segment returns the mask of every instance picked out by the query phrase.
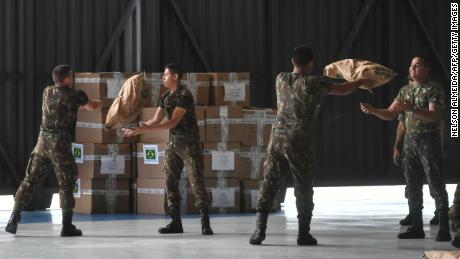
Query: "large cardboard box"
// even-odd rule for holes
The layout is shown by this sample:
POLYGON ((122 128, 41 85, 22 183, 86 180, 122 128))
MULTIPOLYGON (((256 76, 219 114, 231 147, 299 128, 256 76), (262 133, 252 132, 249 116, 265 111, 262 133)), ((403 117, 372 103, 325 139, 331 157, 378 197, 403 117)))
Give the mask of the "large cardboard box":
POLYGON ((106 144, 84 143, 72 143, 72 150, 78 170, 78 176, 83 179, 96 178, 129 178, 132 176, 131 157, 131 149, 130 144, 106 144))
POLYGON ((239 143, 232 142, 230 143, 204 143, 204 177, 214 178, 216 177, 235 178, 239 178, 240 161, 239 150, 240 146, 239 143))
MULTIPOLYGON (((241 212, 256 212, 257 201, 260 195, 259 190, 261 181, 255 180, 241 180, 241 212)), ((273 212, 280 211, 281 207, 279 199, 279 194, 277 194, 273 202, 271 210, 273 212)))
MULTIPOLYGON (((139 135, 139 140, 140 142, 149 143, 168 143, 170 140, 170 136, 169 129, 158 129, 143 133, 139 135)), ((149 120, 153 118, 155 114, 157 108, 143 108, 141 112, 140 118, 141 119, 139 120, 144 122, 149 120)), ((165 118, 166 120, 166 115, 165 118)))
MULTIPOLYGON (((137 212, 144 214, 158 214, 162 215, 170 213, 167 203, 166 194, 166 179, 155 179, 139 178, 137 181, 137 212)), ((194 206, 195 199, 187 179, 181 179, 180 181, 179 188, 181 196, 181 213, 188 214, 199 213, 199 209, 194 206)))
POLYGON ((199 130, 200 138, 200 142, 205 142, 206 139, 205 134, 205 108, 207 107, 200 106, 196 106, 195 109, 198 126, 199 130))
POLYGON ((137 154, 136 156, 138 172, 138 178, 152 178, 161 179, 165 178, 163 171, 164 162, 165 158, 165 152, 167 148, 167 144, 138 143, 137 146, 137 154))
POLYGON ((250 73, 210 73, 211 79, 211 105, 219 106, 232 105, 236 105, 244 107, 250 107, 250 73))
POLYGON ((276 117, 276 110, 268 109, 243 109, 243 132, 245 133, 242 137, 242 144, 250 146, 264 146, 268 145, 270 138, 272 126, 274 121, 276 117))
POLYGON ((206 108, 205 116, 206 116, 206 142, 241 142, 242 138, 242 109, 237 106, 210 106, 206 108))
POLYGON ((207 190, 210 195, 210 207, 209 209, 211 213, 239 213, 241 208, 240 193, 240 184, 239 180, 219 177, 220 178, 205 178, 205 185, 207 190))
POLYGON ((130 77, 136 73, 107 72, 102 72, 100 73, 75 73, 75 88, 82 90, 87 94, 90 99, 94 99, 103 100, 105 104, 109 104, 117 97, 119 92, 122 87, 123 83, 130 77))
POLYGON ((205 106, 209 105, 210 82, 210 75, 205 73, 183 73, 181 81, 181 85, 183 85, 187 87, 194 97, 195 105, 200 106, 205 106))
POLYGON ((74 190, 75 205, 74 212, 83 213, 129 213, 129 192, 130 188, 129 185, 130 179, 116 179, 112 178, 100 179, 83 179, 79 178, 76 183, 74 190))
POLYGON ((245 146, 241 145, 239 154, 240 158, 240 162, 239 175, 240 179, 255 179, 253 180, 263 179, 264 164, 266 157, 266 147, 256 146, 245 146))
MULTIPOLYGON (((126 138, 122 137, 122 133, 121 129, 113 129, 107 130, 105 127, 105 123, 107 115, 108 109, 103 108, 95 111, 79 110, 77 114, 77 120, 75 133, 76 135, 75 137, 77 142, 96 143, 126 143, 137 142, 137 136, 126 138)), ((137 118, 136 120, 126 125, 126 127, 132 127, 137 126, 137 118)))

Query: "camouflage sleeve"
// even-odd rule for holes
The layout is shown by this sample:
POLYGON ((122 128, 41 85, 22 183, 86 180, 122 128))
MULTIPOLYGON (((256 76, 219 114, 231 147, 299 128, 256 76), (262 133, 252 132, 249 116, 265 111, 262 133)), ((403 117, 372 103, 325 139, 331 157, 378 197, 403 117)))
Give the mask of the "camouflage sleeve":
POLYGON ((77 90, 75 97, 76 97, 76 102, 81 106, 86 105, 89 101, 89 99, 87 95, 84 91, 80 90, 77 90))
POLYGON ((394 99, 394 101, 402 102, 404 100, 403 95, 403 93, 404 87, 400 89, 398 93, 394 99))
POLYGON ((332 82, 328 80, 325 77, 321 76, 313 76, 309 79, 309 83, 311 83, 315 86, 311 88, 309 88, 314 90, 314 92, 312 94, 318 95, 317 94, 321 95, 323 94, 327 94, 330 90, 332 86, 332 82))
POLYGON ((433 87, 429 93, 429 103, 433 103, 438 105, 442 108, 444 107, 445 101, 444 93, 440 85, 435 87, 433 87))
POLYGON ((184 90, 180 92, 176 100, 176 107, 179 107, 187 110, 193 107, 193 103, 194 101, 192 96, 188 91, 184 90))

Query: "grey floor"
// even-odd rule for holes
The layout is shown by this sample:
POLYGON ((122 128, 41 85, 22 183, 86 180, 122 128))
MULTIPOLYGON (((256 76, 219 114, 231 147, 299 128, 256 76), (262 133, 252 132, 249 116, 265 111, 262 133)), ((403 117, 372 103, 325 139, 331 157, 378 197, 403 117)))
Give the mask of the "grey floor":
POLYGON ((52 210, 41 212, 23 213, 23 221, 15 237, 3 231, 10 212, 6 210, 0 210, 0 258, 153 258, 355 258, 420 258, 425 250, 456 250, 447 242, 435 242, 434 237, 438 227, 431 227, 427 224, 432 214, 433 205, 428 196, 425 206, 425 230, 427 237, 423 240, 397 240, 396 235, 401 230, 398 221, 408 211, 404 198, 394 198, 401 195, 401 187, 385 190, 378 187, 365 187, 370 189, 361 189, 357 186, 358 191, 351 193, 351 189, 342 189, 331 196, 329 190, 321 189, 315 190, 315 214, 312 224, 312 234, 320 241, 317 247, 300 247, 296 245, 297 223, 295 216, 295 207, 292 193, 288 195, 283 211, 270 216, 266 240, 261 247, 248 245, 248 239, 254 228, 255 218, 254 214, 215 215, 212 219, 212 225, 216 234, 212 236, 201 236, 198 216, 185 216, 183 220, 185 234, 164 236, 157 234, 157 228, 167 223, 168 218, 160 216, 132 215, 75 215, 75 224, 84 231, 84 236, 75 238, 60 238, 60 210, 52 210))

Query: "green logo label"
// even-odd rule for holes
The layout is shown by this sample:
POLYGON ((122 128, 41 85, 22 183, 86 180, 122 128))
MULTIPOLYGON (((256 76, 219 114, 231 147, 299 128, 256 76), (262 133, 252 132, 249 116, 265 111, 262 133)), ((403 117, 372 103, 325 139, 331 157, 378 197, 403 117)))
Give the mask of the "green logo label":
POLYGON ((146 153, 146 159, 152 160, 156 160, 157 157, 156 150, 147 150, 145 151, 146 153))
POLYGON ((73 151, 74 155, 74 158, 79 159, 83 158, 81 156, 81 149, 79 148, 74 148, 74 153, 73 151))

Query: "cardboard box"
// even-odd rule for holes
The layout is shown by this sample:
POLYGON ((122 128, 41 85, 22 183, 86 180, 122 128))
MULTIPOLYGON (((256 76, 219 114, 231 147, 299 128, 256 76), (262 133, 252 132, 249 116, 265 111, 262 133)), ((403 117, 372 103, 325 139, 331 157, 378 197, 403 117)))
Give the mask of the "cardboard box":
POLYGON ((136 156, 138 172, 138 178, 149 178, 164 179, 165 177, 163 171, 165 156, 165 152, 167 148, 167 143, 161 144, 139 143, 137 145, 137 152, 136 156))
POLYGON ((210 73, 211 79, 211 89, 210 94, 211 98, 210 103, 215 106, 236 105, 244 107, 250 107, 250 73, 210 73))
POLYGON ((99 73, 75 73, 75 77, 74 81, 75 89, 79 89, 84 91, 90 99, 94 99, 103 100, 105 104, 111 103, 117 96, 123 84, 127 79, 136 74, 134 73, 108 72, 103 72, 99 73))
POLYGON ((239 178, 240 161, 239 150, 240 146, 239 143, 232 143, 204 143, 203 147, 204 159, 204 177, 211 178, 219 177, 232 178, 239 178))
POLYGON ((196 106, 195 109, 196 116, 199 130, 200 138, 200 142, 204 142, 206 140, 205 133, 205 108, 207 107, 200 106, 196 106))
POLYGON ((194 97, 195 105, 200 106, 205 106, 209 105, 210 82, 210 75, 206 73, 183 73, 181 81, 181 85, 183 85, 187 87, 194 97))
MULTIPOLYGON (((156 129, 158 130, 154 130, 140 134, 139 137, 139 141, 145 143, 168 143, 170 140, 170 136, 169 129, 156 129)), ((144 122, 149 120, 153 118, 157 108, 143 108, 141 112, 140 118, 139 120, 144 122)), ((166 115, 165 118, 166 120, 166 115)))
POLYGON ((270 139, 271 132, 272 126, 277 114, 276 110, 268 109, 243 109, 243 132, 245 133, 242 137, 242 144, 250 146, 267 146, 270 139))
POLYGON ((241 145, 239 154, 240 158, 240 162, 239 175, 240 179, 251 179, 256 180, 263 179, 264 164, 266 157, 266 147, 256 146, 245 146, 241 145))
POLYGON ((206 107, 205 117, 206 115, 206 131, 205 135, 206 142, 240 142, 242 139, 242 109, 237 106, 218 106, 212 107, 206 107))
MULTIPOLYGON (((137 142, 137 136, 126 138, 122 137, 121 129, 113 129, 109 130, 105 129, 105 123, 108 110, 104 108, 99 110, 91 111, 83 110, 79 110, 77 114, 77 120, 75 133, 76 137, 76 142, 91 143, 126 143, 137 142)), ((136 118, 136 120, 126 125, 126 127, 130 127, 137 126, 138 123, 136 118)))
POLYGON ((107 178, 105 179, 78 179, 74 191, 75 205, 74 212, 83 213, 128 213, 130 201, 129 200, 129 179, 119 179, 107 178))
POLYGON ((205 181, 205 185, 207 190, 210 195, 210 205, 209 209, 211 213, 239 213, 241 208, 240 193, 240 184, 239 180, 235 179, 221 178, 206 178, 205 181))
POLYGON ((131 157, 131 149, 130 144, 105 144, 83 143, 72 143, 72 150, 78 170, 78 176, 83 179, 96 178, 128 178, 132 176, 131 157))
MULTIPOLYGON (((167 204, 166 193, 166 179, 153 179, 139 178, 137 181, 137 212, 144 214, 159 214, 161 215, 170 214, 170 212, 167 204)), ((186 214, 199 213, 199 209, 194 206, 195 199, 190 186, 187 179, 181 179, 179 187, 181 195, 181 213, 186 214)))
MULTIPOLYGON (((261 181, 255 180, 241 180, 241 212, 256 212, 257 201, 259 197, 259 190, 261 181)), ((279 194, 277 194, 274 199, 272 207, 271 212, 276 212, 281 210, 281 206, 279 200, 279 194)))

